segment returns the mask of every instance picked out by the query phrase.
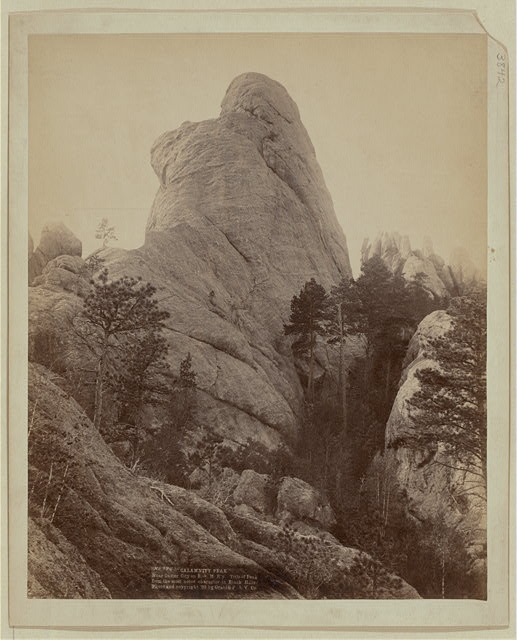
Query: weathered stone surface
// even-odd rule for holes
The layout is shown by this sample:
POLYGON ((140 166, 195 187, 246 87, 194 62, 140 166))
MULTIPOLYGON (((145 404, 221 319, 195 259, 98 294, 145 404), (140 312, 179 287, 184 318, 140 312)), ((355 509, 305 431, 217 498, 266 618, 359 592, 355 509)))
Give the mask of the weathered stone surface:
POLYGON ((55 258, 64 255, 81 257, 82 253, 82 242, 61 222, 53 222, 46 225, 42 231, 39 244, 35 251, 31 251, 32 238, 29 237, 29 285, 33 282, 34 278, 41 274, 46 264, 55 258))
MULTIPOLYGON (((294 103, 281 85, 260 74, 246 74, 235 79, 224 98, 220 118, 199 123, 185 123, 175 131, 164 134, 154 143, 150 159, 161 183, 148 221, 145 246, 134 251, 103 249, 97 253, 114 278, 124 275, 139 277, 157 287, 157 297, 170 316, 167 326, 170 368, 177 374, 181 360, 190 352, 198 386, 196 419, 199 427, 244 444, 248 439, 259 442, 271 451, 295 437, 303 408, 302 386, 282 324, 288 321, 291 299, 311 276, 328 288, 344 275, 351 275, 345 238, 340 228, 311 143, 294 103)), ((62 272, 40 282, 56 291, 62 272)), ((72 283, 62 282, 70 290, 72 283)))
POLYGON ((282 521, 290 522, 294 520, 306 520, 317 523, 326 529, 331 528, 336 522, 335 515, 327 500, 323 495, 310 485, 298 478, 286 477, 281 481, 278 492, 277 499, 277 518, 282 521))
POLYGON ((42 275, 50 272, 55 269, 62 269, 74 274, 79 275, 84 274, 85 264, 84 260, 79 255, 72 255, 62 254, 48 262, 43 269, 42 275))
POLYGON ((76 340, 70 329, 70 320, 80 312, 82 307, 81 298, 58 287, 48 288, 41 286, 29 287, 29 317, 28 328, 29 360, 42 364, 53 370, 59 371, 72 370, 78 366, 88 367, 89 358, 80 342, 76 340))
POLYGON ((237 486, 233 494, 235 505, 244 504, 249 506, 259 513, 271 513, 273 508, 271 490, 268 475, 260 474, 250 469, 247 469, 242 472, 237 486))
MULTIPOLYGON (((267 522, 252 514, 251 508, 241 509, 246 505, 238 505, 229 516, 233 527, 243 538, 241 545, 246 554, 264 567, 295 585, 309 598, 317 596, 319 590, 314 588, 313 581, 338 586, 333 597, 343 597, 339 592, 339 585, 345 572, 361 554, 357 549, 345 547, 329 534, 310 527, 303 530, 300 522, 288 549, 283 543, 283 529, 278 524, 267 522), (311 560, 311 553, 307 552, 307 543, 312 544, 317 561, 311 560)), ((390 588, 380 589, 378 596, 387 599, 396 598, 419 599, 417 591, 403 580, 399 579, 390 588)))
POLYGON ((84 598, 89 599, 110 598, 110 592, 102 581, 98 573, 88 566, 74 545, 70 543, 62 533, 47 520, 42 520, 38 523, 29 517, 28 526, 28 585, 27 589, 28 597, 35 598, 84 598))
POLYGON ((234 550, 238 550, 239 542, 237 537, 222 510, 211 503, 205 500, 194 493, 183 488, 158 482, 159 481, 149 480, 149 486, 158 495, 181 513, 192 518, 201 525, 211 534, 221 542, 234 550))
POLYGON ((428 347, 430 339, 444 335, 451 325, 451 318, 446 311, 439 310, 432 313, 423 319, 409 345, 399 388, 387 425, 385 440, 389 455, 395 457, 397 482, 406 492, 409 512, 419 520, 423 521, 444 516, 449 523, 454 524, 461 522, 464 528, 473 532, 486 529, 486 505, 481 499, 469 498, 468 508, 461 508, 453 495, 455 491, 464 492, 473 483, 478 484, 471 474, 452 469, 454 462, 447 457, 439 447, 435 450, 425 448, 419 449, 405 446, 405 441, 414 434, 418 428, 415 410, 410 404, 411 397, 420 389, 420 384, 416 376, 418 370, 438 365, 429 356, 428 347))
POLYGON ((155 566, 179 566, 186 556, 192 566, 247 568, 258 575, 261 587, 256 595, 267 598, 300 597, 291 585, 271 575, 254 561, 234 550, 236 539, 231 526, 219 509, 185 490, 158 483, 132 473, 116 458, 78 404, 51 381, 49 371, 38 365, 29 365, 29 413, 32 417, 30 470, 31 478, 40 478, 31 498, 31 512, 41 513, 46 486, 49 486, 45 522, 54 511, 51 531, 45 530, 41 537, 36 530, 32 540, 34 558, 29 564, 29 582, 37 593, 61 593, 67 586, 66 581, 60 589, 54 586, 60 571, 48 560, 62 552, 72 564, 77 588, 75 593, 95 593, 95 597, 133 598, 166 598, 183 594, 153 589, 149 577, 149 568, 155 566), (58 504, 57 500, 66 464, 70 469, 58 504), (55 528, 58 540, 57 547, 52 537, 55 528), (53 480, 49 479, 51 461, 53 465, 53 480))
POLYGON ((32 283, 33 287, 40 286, 57 291, 66 291, 74 294, 82 298, 86 298, 91 293, 91 288, 84 270, 84 261, 79 256, 61 255, 44 265, 41 275, 35 277, 32 283))
POLYGON ((60 222, 53 222, 46 225, 42 231, 39 244, 38 249, 46 258, 47 262, 60 255, 82 256, 82 243, 64 223, 60 222))
MULTIPOLYGON (((314 528, 296 534, 301 540, 287 554, 282 549, 282 529, 278 525, 253 516, 256 512, 245 505, 223 511, 190 491, 131 473, 113 454, 80 407, 50 379, 50 372, 39 365, 29 365, 29 414, 33 416, 31 432, 30 480, 35 484, 30 501, 30 514, 39 521, 32 522, 29 531, 29 594, 34 597, 126 598, 167 598, 183 596, 182 592, 153 590, 149 577, 149 567, 162 566, 179 567, 186 561, 190 566, 246 569, 258 576, 257 598, 300 598, 299 588, 308 589, 307 572, 314 570, 311 547, 304 544, 305 539, 330 546, 324 557, 329 567, 323 567, 319 558, 319 568, 329 583, 339 584, 339 577, 358 555, 357 550, 344 547, 331 537, 321 537, 314 528), (41 517, 46 494, 45 515, 41 517), (50 478, 50 463, 54 472, 50 478)), ((418 598, 418 593, 401 580, 382 597, 418 598)))
POLYGON ((437 310, 425 317, 421 322, 409 343, 403 365, 400 387, 394 402, 386 428, 385 440, 389 447, 398 440, 402 440, 406 435, 412 435, 415 427, 411 414, 411 406, 408 402, 420 387, 416 374, 418 370, 431 366, 434 362, 426 357, 429 340, 440 336, 451 327, 451 319, 445 310, 437 310))

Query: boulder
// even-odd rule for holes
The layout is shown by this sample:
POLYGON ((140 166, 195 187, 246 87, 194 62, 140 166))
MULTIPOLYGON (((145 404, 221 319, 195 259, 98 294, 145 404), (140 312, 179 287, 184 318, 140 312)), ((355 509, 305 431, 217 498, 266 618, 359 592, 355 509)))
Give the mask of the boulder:
POLYGON ((332 509, 327 500, 322 494, 313 487, 299 478, 285 477, 280 484, 277 496, 277 510, 276 515, 279 520, 289 522, 296 520, 309 521, 317 524, 324 529, 331 529, 336 523, 336 519, 332 509))
POLYGON ((64 291, 72 293, 82 298, 86 298, 91 292, 91 287, 88 281, 83 259, 78 256, 62 255, 49 261, 43 268, 41 274, 33 279, 32 287, 40 286, 57 291, 64 291))
POLYGON ((64 223, 60 222, 52 222, 44 226, 41 234, 40 241, 37 250, 45 257, 47 262, 54 258, 62 255, 77 256, 81 257, 82 253, 82 243, 64 223))
POLYGON ((236 505, 244 504, 252 508, 260 514, 271 513, 273 509, 272 498, 272 491, 268 475, 260 474, 250 469, 245 469, 241 475, 238 484, 233 493, 233 498, 236 505))

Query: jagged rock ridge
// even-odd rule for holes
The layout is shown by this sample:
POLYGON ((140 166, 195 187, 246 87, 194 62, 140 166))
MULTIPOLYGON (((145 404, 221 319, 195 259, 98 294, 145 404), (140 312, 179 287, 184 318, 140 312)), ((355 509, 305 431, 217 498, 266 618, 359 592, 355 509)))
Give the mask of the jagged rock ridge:
POLYGON ((412 249, 408 236, 395 232, 391 233, 383 232, 378 235, 372 243, 367 237, 363 243, 361 254, 362 264, 374 256, 380 257, 392 273, 402 275, 407 281, 414 281, 419 274, 423 274, 423 285, 431 295, 437 298, 445 298, 460 294, 471 285, 481 281, 482 277, 480 271, 475 267, 466 249, 457 248, 452 252, 448 265, 442 257, 435 253, 431 239, 427 237, 424 238, 422 249, 412 249))

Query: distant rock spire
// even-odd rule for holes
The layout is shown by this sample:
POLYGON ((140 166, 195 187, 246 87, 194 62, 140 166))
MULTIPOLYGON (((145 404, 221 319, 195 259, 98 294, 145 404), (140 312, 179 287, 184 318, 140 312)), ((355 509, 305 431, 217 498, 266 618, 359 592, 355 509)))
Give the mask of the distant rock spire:
POLYGON ((445 297, 461 294, 465 288, 482 279, 480 273, 471 260, 468 251, 461 247, 456 248, 451 254, 448 266, 443 258, 435 253, 431 238, 427 236, 423 239, 422 250, 412 250, 407 234, 403 236, 396 232, 382 232, 377 235, 372 244, 368 238, 363 241, 361 256, 362 264, 374 256, 380 257, 392 273, 401 274, 407 281, 414 281, 419 274, 424 274, 424 286, 434 297, 445 297))

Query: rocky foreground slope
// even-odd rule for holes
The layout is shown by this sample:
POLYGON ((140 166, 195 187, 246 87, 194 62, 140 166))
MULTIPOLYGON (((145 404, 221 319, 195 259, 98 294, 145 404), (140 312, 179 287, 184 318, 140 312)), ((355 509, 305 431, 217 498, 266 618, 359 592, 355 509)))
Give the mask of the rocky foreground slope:
MULTIPOLYGON (((28 593, 30 597, 93 598, 157 598, 186 597, 182 590, 153 588, 152 568, 219 568, 249 573, 257 580, 253 594, 223 593, 216 597, 299 598, 313 595, 311 588, 325 582, 334 586, 334 596, 349 594, 350 583, 342 580, 360 552, 340 545, 324 528, 332 525, 331 510, 310 486, 295 478, 283 478, 273 492, 267 490, 267 478, 250 470, 244 471, 236 483, 232 505, 224 511, 190 491, 134 474, 117 459, 79 405, 60 388, 64 380, 39 365, 29 364, 29 488, 28 593), (291 522, 294 538, 286 545, 283 522, 291 522)), ((396 580, 390 588, 383 588, 378 597, 416 598, 419 594, 402 580, 396 580)))

